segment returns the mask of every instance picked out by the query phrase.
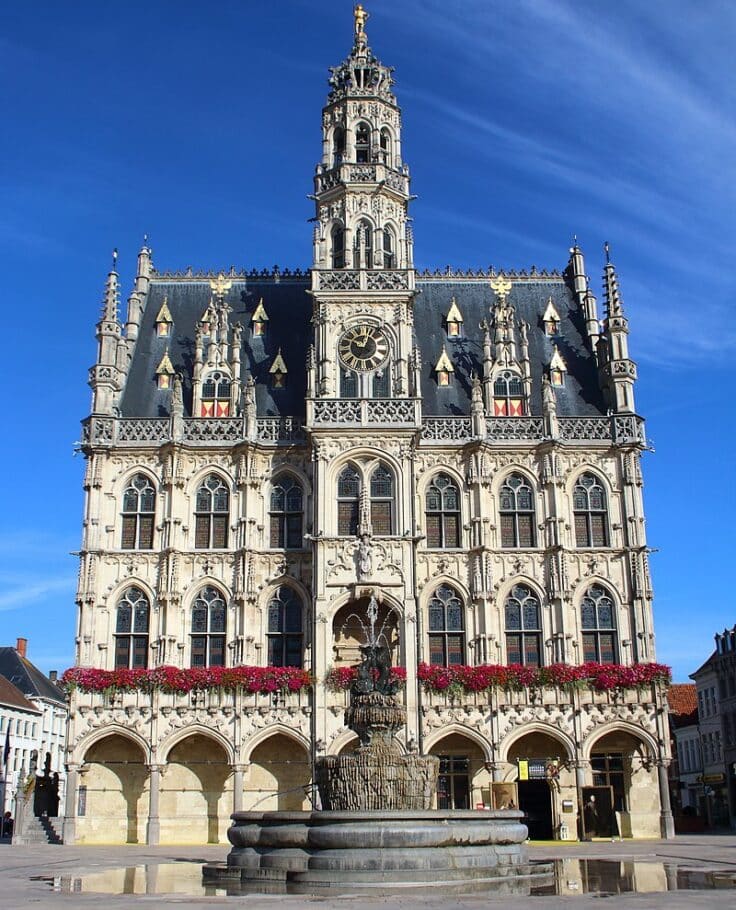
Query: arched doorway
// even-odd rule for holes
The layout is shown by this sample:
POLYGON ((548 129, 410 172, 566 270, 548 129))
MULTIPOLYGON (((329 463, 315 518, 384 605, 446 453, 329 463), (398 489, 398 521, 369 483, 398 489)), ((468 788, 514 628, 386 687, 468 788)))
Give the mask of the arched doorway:
POLYGON ((429 754, 439 756, 440 766, 437 793, 437 809, 471 809, 481 805, 490 806, 490 776, 485 767, 485 756, 480 746, 467 737, 457 733, 452 733, 444 737, 430 748, 429 754))
POLYGON ((612 730, 593 742, 590 748, 590 784, 583 788, 583 816, 587 836, 660 837, 660 806, 657 773, 649 745, 633 733, 625 730, 612 730), (591 805, 591 796, 596 797, 591 805))
POLYGON ((524 812, 530 839, 547 840, 557 836, 574 837, 576 832, 576 795, 574 773, 565 766, 569 757, 565 746, 552 735, 539 731, 532 731, 512 743, 507 754, 507 762, 514 766, 517 784, 518 808, 524 812))
POLYGON ((225 749, 211 737, 193 733, 175 744, 169 751, 161 782, 160 811, 161 843, 227 843, 226 832, 233 803, 232 794, 231 771, 225 749))
POLYGON ((145 832, 148 810, 148 772, 142 747, 127 737, 112 733, 93 744, 85 754, 79 786, 77 832, 77 843, 145 843, 145 832))
MULTIPOLYGON (((367 643, 368 613, 370 598, 364 597, 346 604, 338 610, 333 619, 333 665, 337 667, 357 665, 361 660, 360 647, 367 643)), ((379 644, 388 646, 391 652, 392 662, 395 666, 400 660, 400 639, 399 616, 396 610, 384 603, 379 603, 375 627, 375 632, 379 639, 379 644)))
POLYGON ((258 745, 251 754, 249 771, 246 783, 245 808, 263 811, 285 810, 300 811, 312 807, 308 795, 311 773, 309 758, 306 749, 288 735, 274 734, 258 745))

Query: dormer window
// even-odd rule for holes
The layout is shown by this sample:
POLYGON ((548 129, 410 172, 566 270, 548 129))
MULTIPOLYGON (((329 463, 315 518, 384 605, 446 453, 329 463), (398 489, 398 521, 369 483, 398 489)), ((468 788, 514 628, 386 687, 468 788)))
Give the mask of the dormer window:
POLYGON ((448 387, 452 384, 452 380, 454 372, 454 368, 444 347, 442 353, 434 368, 436 376, 437 383, 439 387, 448 387))
POLYGON ((554 346, 553 353, 549 368, 550 374, 550 381, 553 386, 561 387, 565 385, 565 379, 567 372, 567 368, 564 360, 560 354, 556 346, 554 346))
POLYGON ((553 336, 559 334, 560 324, 560 317, 552 301, 552 297, 550 296, 542 319, 545 331, 548 336, 553 336))
POLYGON ((171 329, 173 322, 167 303, 167 297, 164 297, 162 305, 156 318, 156 334, 160 337, 168 337, 171 333, 171 329))
POLYGON ((269 373, 271 377, 271 387, 274 389, 282 389, 286 387, 286 383, 288 370, 281 352, 281 347, 278 352, 270 368, 269 373))
POLYGON ((265 336, 267 325, 269 318, 264 307, 262 298, 261 298, 251 318, 252 328, 252 333, 254 337, 265 336))
POLYGON ((494 416, 513 417, 522 416, 524 412, 524 392, 522 380, 518 375, 509 371, 504 371, 495 378, 493 387, 494 403, 494 416))
POLYGON ((356 131, 355 146, 356 163, 370 163, 370 129, 368 125, 364 123, 360 123, 357 127, 356 131))
POLYGON ((202 385, 200 417, 230 417, 230 404, 231 382, 229 376, 217 371, 209 374, 202 385))
POLYGON ((158 388, 166 390, 171 388, 173 377, 175 372, 169 357, 168 351, 166 351, 163 356, 156 370, 157 384, 158 388))
POLYGON ((456 339, 462 337, 463 333, 463 318, 455 300, 454 296, 451 300, 451 305, 446 317, 446 331, 448 339, 456 339))

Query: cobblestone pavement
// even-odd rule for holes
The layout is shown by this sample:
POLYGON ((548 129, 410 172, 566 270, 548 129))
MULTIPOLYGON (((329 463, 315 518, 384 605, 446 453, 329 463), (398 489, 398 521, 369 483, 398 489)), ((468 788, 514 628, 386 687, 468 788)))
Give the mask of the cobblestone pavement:
MULTIPOLYGON (((230 907, 247 902, 248 910, 265 910, 282 903, 289 910, 316 906, 346 910, 387 907, 445 910, 456 907, 468 910, 505 905, 522 900, 533 910, 563 907, 600 910, 600 898, 590 893, 559 896, 507 897, 490 894, 455 895, 433 889, 422 892, 385 894, 378 890, 365 894, 319 897, 272 895, 249 895, 245 897, 205 897, 182 894, 128 894, 52 893, 50 880, 68 887, 75 877, 106 873, 104 880, 122 882, 127 867, 172 863, 223 861, 228 847, 64 846, 0 846, 0 851, 0 906, 12 909, 32 906, 41 910, 68 910, 95 906, 103 899, 105 910, 140 905, 144 908, 166 908, 186 904, 190 910, 218 907, 230 907)), ((641 841, 533 844, 528 848, 531 860, 565 859, 562 878, 575 888, 574 874, 569 871, 579 869, 576 859, 604 859, 638 864, 639 876, 645 888, 667 887, 660 864, 665 863, 702 872, 736 873, 736 835, 683 835, 669 841, 641 841)), ((665 908, 669 910, 693 910, 736 906, 736 888, 708 890, 652 891, 616 895, 612 900, 617 908, 665 908)), ((158 889, 165 888, 166 879, 158 878, 158 889)), ((190 875, 198 875, 197 870, 187 866, 190 875)))

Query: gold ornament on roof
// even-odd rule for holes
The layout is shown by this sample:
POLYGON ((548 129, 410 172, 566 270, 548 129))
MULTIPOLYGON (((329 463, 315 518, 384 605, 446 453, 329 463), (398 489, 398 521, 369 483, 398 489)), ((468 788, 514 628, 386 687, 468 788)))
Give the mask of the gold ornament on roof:
POLYGON ((221 298, 229 291, 232 286, 232 281, 227 280, 223 272, 220 272, 215 280, 210 280, 210 286, 215 296, 221 298))
POLYGON ((364 35, 364 31, 366 22, 369 17, 369 15, 360 2, 354 8, 355 30, 356 37, 364 35))
POLYGON ((512 283, 500 275, 499 277, 491 280, 490 285, 492 289, 495 293, 499 300, 503 302, 506 298, 512 287, 512 283))

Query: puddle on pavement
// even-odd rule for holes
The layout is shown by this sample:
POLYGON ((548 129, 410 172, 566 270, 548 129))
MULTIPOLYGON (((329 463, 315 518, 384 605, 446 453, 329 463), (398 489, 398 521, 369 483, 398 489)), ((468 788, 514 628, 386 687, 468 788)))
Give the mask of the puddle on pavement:
MULTIPOLYGON (((591 894, 609 896, 632 892, 647 893, 686 890, 736 889, 736 869, 719 870, 704 866, 666 864, 662 863, 565 858, 553 861, 554 873, 539 879, 506 879, 500 887, 504 892, 530 896, 591 894)), ((198 897, 237 896, 271 889, 233 882, 203 883, 201 862, 179 862, 133 866, 80 875, 65 875, 54 877, 33 877, 47 882, 56 893, 148 894, 174 894, 198 897)), ((492 885, 468 883, 468 889, 476 893, 488 890, 489 896, 496 890, 492 885)), ((338 897, 341 889, 331 889, 329 893, 338 897)), ((465 889, 461 886, 453 889, 456 893, 465 889)), ((292 890, 286 885, 286 894, 292 890)))

